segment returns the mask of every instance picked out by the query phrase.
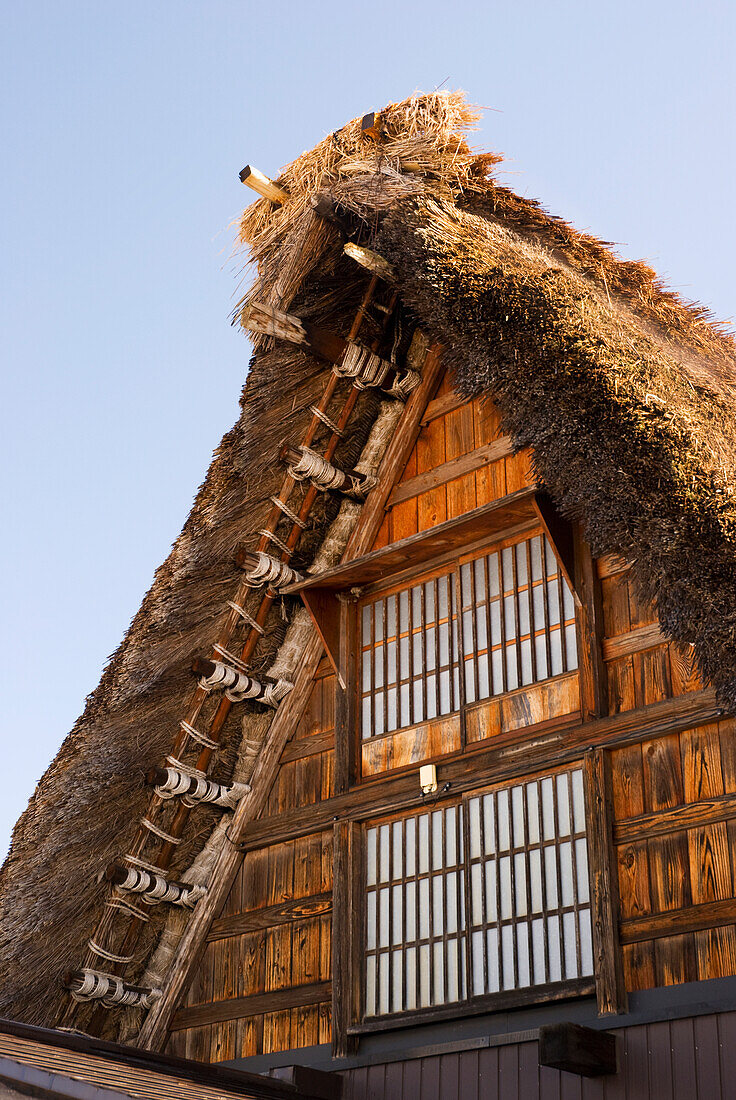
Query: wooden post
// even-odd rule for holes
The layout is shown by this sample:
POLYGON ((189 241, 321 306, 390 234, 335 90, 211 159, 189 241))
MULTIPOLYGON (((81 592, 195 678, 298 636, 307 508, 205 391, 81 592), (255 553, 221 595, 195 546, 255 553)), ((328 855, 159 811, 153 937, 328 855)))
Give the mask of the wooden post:
POLYGON ((357 654, 357 617, 355 611, 355 600, 347 594, 340 593, 338 597, 340 604, 339 665, 337 672, 335 728, 335 793, 346 793, 357 778, 357 739, 355 673, 357 654))
POLYGON ((278 204, 283 204, 289 197, 289 193, 251 165, 246 165, 239 174, 240 181, 254 190, 260 195, 278 204))
POLYGON ((358 1018, 360 1007, 360 950, 361 940, 358 921, 360 900, 360 862, 358 849, 361 835, 360 827, 348 821, 335 822, 333 830, 333 905, 332 930, 332 1057, 344 1057, 356 1052, 357 1044, 355 1037, 349 1034, 350 1025, 358 1018))
POLYGON ((593 948, 598 1015, 620 1014, 627 1011, 627 998, 618 928, 619 899, 612 838, 612 804, 610 770, 610 761, 604 749, 596 748, 585 753, 584 766, 593 948))
POLYGON ((576 524, 574 530, 575 585, 580 600, 577 610, 578 630, 578 649, 580 662, 581 712, 583 721, 605 716, 608 712, 607 676, 602 651, 603 615, 599 580, 589 546, 583 537, 580 525, 576 524))

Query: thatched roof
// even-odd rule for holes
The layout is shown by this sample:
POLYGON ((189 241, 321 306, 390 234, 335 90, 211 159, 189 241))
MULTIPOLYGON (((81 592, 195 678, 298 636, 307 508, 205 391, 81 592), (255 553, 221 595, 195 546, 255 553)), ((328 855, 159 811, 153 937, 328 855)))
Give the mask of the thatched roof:
MULTIPOLYGON (((467 393, 491 393, 516 443, 533 447, 538 473, 564 513, 582 519, 594 550, 631 558, 642 589, 656 600, 664 632, 694 646, 700 667, 731 709, 736 709, 736 422, 734 415, 736 356, 732 339, 700 310, 663 288, 646 265, 620 261, 608 248, 497 184, 489 173, 498 158, 473 154, 464 137, 476 118, 460 95, 434 92, 382 111, 383 137, 379 145, 365 138, 356 119, 289 166, 278 180, 292 196, 282 208, 260 199, 244 215, 241 232, 259 268, 249 300, 265 301, 345 333, 362 283, 361 273, 343 256, 341 232, 314 212, 311 199, 325 191, 341 204, 361 241, 385 255, 396 267, 404 317, 444 344, 457 386, 467 393)), ((236 425, 221 443, 186 525, 80 719, 43 778, 16 829, 0 883, 0 1013, 35 1023, 54 1024, 62 1001, 58 975, 79 961, 106 894, 94 878, 105 863, 127 850, 146 801, 140 775, 167 753, 192 687, 187 663, 209 647, 235 583, 233 552, 259 531, 281 476, 276 456, 282 439, 299 439, 329 370, 308 354, 259 338, 236 425)), ((375 413, 376 399, 367 394, 338 455, 345 466, 356 459, 375 413)), ((309 562, 336 507, 328 499, 314 516, 300 551, 300 564, 309 562)), ((231 716, 213 775, 228 779, 241 735, 237 716, 231 716)), ((199 810, 179 854, 183 866, 199 850, 214 818, 199 810)), ((273 615, 264 665, 284 635, 280 616, 273 615)), ((142 964, 156 940, 157 928, 150 927, 140 949, 142 964)))

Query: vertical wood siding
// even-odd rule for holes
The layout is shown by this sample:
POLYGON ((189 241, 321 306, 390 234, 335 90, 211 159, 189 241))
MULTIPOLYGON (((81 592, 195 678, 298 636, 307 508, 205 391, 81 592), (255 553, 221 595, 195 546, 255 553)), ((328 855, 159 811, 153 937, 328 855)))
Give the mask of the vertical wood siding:
POLYGON ((533 1041, 486 1049, 465 1051, 354 1069, 345 1074, 345 1100, 530 1100, 715 1100, 732 1100, 736 1076, 736 1013, 724 1013, 633 1027, 619 1030, 619 1073, 601 1078, 585 1078, 538 1065, 538 1043, 533 1041))

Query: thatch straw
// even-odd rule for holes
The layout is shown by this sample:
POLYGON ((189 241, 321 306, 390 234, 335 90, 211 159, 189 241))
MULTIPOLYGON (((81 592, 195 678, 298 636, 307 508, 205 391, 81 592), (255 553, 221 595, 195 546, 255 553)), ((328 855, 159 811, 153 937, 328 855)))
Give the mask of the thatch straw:
MULTIPOLYGON (((302 285, 323 259, 338 236, 334 227, 314 213, 311 199, 327 189, 347 209, 368 218, 410 194, 432 194, 451 198, 461 193, 478 176, 479 162, 486 171, 490 158, 478 158, 467 145, 466 134, 477 126, 479 110, 467 104, 461 92, 437 92, 427 95, 415 95, 400 103, 388 105, 381 113, 382 140, 379 144, 362 133, 359 119, 354 119, 284 168, 276 181, 291 197, 282 207, 262 198, 247 208, 240 223, 240 242, 250 248, 249 262, 257 265, 258 275, 246 297, 236 306, 236 314, 251 301, 265 302, 286 312, 302 285)), ((268 346, 268 337, 256 337, 255 347, 268 346)))

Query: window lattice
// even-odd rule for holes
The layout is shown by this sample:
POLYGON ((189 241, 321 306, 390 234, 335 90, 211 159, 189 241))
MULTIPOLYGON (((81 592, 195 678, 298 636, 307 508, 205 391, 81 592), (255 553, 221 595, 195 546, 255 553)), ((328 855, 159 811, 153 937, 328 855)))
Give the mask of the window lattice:
POLYGON ((449 713, 459 708, 459 667, 457 647, 457 619, 454 574, 448 573, 380 599, 362 607, 362 734, 364 738, 378 735, 449 713))
POLYGON ((361 737, 377 736, 457 711, 462 703, 473 703, 577 668, 577 656, 574 600, 547 539, 539 535, 480 557, 449 572, 363 605, 361 620, 361 737))
POLYGON ((594 973, 582 772, 578 769, 470 797, 465 802, 368 828, 365 834, 365 1016, 372 1017, 462 1001, 473 997, 587 977, 594 973))
POLYGON ((592 941, 582 771, 576 770, 471 798, 468 803, 472 993, 477 995, 580 978, 593 973, 592 941))
POLYGON ((368 1017, 465 1000, 465 900, 463 858, 462 806, 453 806, 366 829, 366 913, 365 936, 366 964, 365 1012, 368 1017))

